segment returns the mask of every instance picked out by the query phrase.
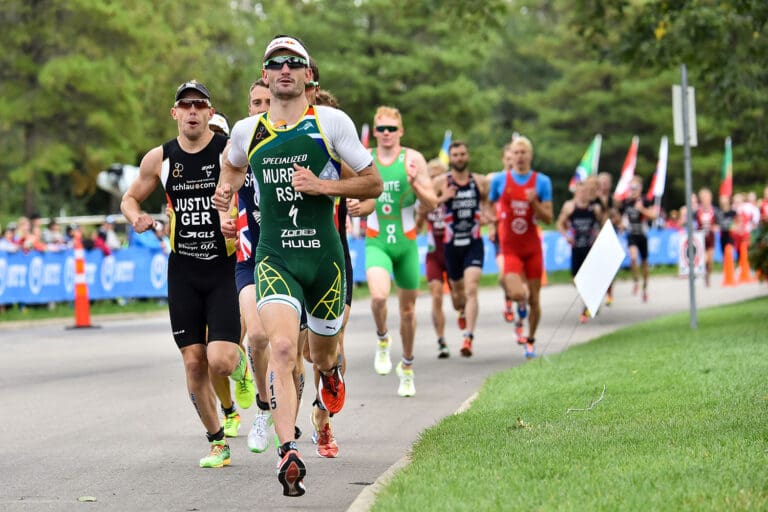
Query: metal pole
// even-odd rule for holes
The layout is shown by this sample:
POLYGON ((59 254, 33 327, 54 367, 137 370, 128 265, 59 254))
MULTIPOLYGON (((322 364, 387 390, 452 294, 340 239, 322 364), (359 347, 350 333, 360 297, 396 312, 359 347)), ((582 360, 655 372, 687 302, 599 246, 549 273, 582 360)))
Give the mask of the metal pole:
POLYGON ((697 329, 697 317, 695 297, 695 278, 694 255, 695 250, 693 238, 693 215, 691 201, 692 192, 691 161, 691 157, 689 135, 688 101, 687 94, 688 94, 687 71, 685 64, 681 64, 681 92, 684 157, 685 187, 686 192, 687 234, 688 241, 687 246, 690 310, 690 325, 692 329, 697 329))

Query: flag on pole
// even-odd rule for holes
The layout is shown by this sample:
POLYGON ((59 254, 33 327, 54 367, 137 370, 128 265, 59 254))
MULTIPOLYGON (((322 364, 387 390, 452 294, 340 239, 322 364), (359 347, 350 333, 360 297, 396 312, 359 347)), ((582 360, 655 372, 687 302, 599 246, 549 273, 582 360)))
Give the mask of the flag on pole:
POLYGON ((576 183, 583 181, 589 176, 597 173, 599 164, 599 160, 602 138, 600 134, 597 134, 585 152, 580 162, 576 168, 573 176, 569 184, 569 189, 572 193, 575 189, 576 183))
POLYGON ((637 155, 639 143, 639 136, 633 136, 631 144, 627 154, 622 168, 621 175, 614 194, 621 200, 625 199, 628 195, 630 183, 634 175, 637 161, 637 155))
POLYGON ((722 164, 721 173, 721 182, 719 192, 720 197, 724 195, 730 197, 733 191, 732 189, 733 185, 732 181, 732 155, 731 136, 725 138, 725 151, 722 164))
POLYGON ((451 142, 452 134, 451 130, 446 130, 445 133, 443 142, 438 157, 441 162, 447 167, 449 164, 449 151, 451 142))
POLYGON ((369 148, 369 143, 370 129, 368 124, 364 123, 361 128, 361 142, 365 148, 369 148))
POLYGON ((653 176, 651 184, 647 192, 646 196, 648 200, 652 200, 655 198, 660 199, 663 195, 665 188, 668 154, 668 138, 663 136, 660 143, 658 160, 656 170, 653 176))

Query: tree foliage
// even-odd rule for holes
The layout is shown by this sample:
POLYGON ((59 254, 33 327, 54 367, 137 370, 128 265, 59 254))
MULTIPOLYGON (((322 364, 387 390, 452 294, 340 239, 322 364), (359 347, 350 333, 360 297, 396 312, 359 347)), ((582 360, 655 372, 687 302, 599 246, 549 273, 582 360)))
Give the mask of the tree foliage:
MULTIPOLYGON (((566 183, 594 134, 603 134, 602 168, 617 176, 633 134, 642 138, 637 172, 647 178, 654 168, 659 137, 672 134, 671 85, 677 81, 676 66, 685 61, 691 70, 691 85, 696 85, 699 145, 694 152, 694 173, 699 183, 717 183, 724 136, 733 135, 735 184, 756 185, 765 177, 765 23, 768 7, 758 0, 660 2, 580 0, 493 0, 479 4, 454 0, 277 0, 266 3, 250 0, 201 4, 187 0, 10 0, 0 12, 0 42, 5 50, 0 57, 0 148, 5 156, 0 165, 0 185, 6 192, 0 206, 0 217, 37 211, 45 215, 114 212, 109 196, 95 187, 95 175, 114 162, 137 164, 144 152, 177 134, 169 113, 176 85, 193 77, 209 85, 215 106, 233 122, 246 115, 248 86, 260 76, 264 44, 277 33, 295 34, 304 40, 321 69, 321 86, 332 91, 358 126, 370 122, 377 105, 397 106, 403 114, 406 133, 403 142, 431 158, 437 155, 446 128, 470 144, 473 169, 484 173, 500 168, 501 147, 516 130, 535 142, 535 167, 552 175, 558 203, 566 197, 566 183)), ((671 148, 667 198, 671 206, 682 203, 682 155, 671 148)))
MULTIPOLYGON (((768 3, 762 0, 738 0, 727 2, 712 0, 694 0, 651 2, 627 1, 579 0, 574 25, 578 32, 593 49, 612 62, 625 63, 633 68, 655 72, 679 71, 681 64, 685 64, 689 72, 689 85, 696 87, 697 112, 707 116, 698 127, 700 146, 695 153, 722 151, 724 137, 731 134, 734 144, 734 180, 744 188, 765 181, 768 131, 765 118, 768 93, 768 3)), ((704 182, 718 175, 711 170, 714 162, 707 162, 704 182)))

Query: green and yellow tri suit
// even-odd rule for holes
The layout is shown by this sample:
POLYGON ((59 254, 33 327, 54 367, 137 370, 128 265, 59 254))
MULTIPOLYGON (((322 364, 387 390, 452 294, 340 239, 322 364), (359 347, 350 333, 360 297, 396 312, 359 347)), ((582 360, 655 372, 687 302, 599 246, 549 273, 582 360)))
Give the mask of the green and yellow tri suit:
POLYGON ((266 114, 259 117, 252 135, 248 153, 248 159, 258 187, 259 205, 262 216, 260 238, 255 254, 256 267, 255 274, 259 307, 266 303, 285 302, 294 306, 300 315, 302 302, 306 306, 309 326, 316 333, 327 336, 335 334, 340 328, 343 315, 346 286, 343 250, 334 221, 334 198, 322 195, 314 196, 295 191, 292 185, 293 163, 309 168, 317 176, 323 179, 340 179, 340 161, 331 154, 311 105, 297 124, 285 129, 274 129, 266 114))

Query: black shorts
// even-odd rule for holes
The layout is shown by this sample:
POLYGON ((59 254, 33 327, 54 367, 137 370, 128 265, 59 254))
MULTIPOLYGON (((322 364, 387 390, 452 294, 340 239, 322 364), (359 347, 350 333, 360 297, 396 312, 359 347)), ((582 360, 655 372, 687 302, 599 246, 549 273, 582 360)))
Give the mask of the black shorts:
POLYGON ((224 341, 239 343, 240 333, 239 302, 234 276, 235 270, 235 256, 217 261, 204 261, 171 253, 168 262, 168 299, 170 319, 174 340, 179 348, 195 344, 205 344, 207 340, 224 341))
POLYGON ((643 262, 647 261, 648 255, 648 250, 647 239, 646 235, 642 234, 638 235, 634 235, 630 234, 628 237, 628 246, 637 246, 640 257, 640 260, 643 262))
POLYGON ((456 246, 451 242, 445 244, 445 265, 448 278, 453 281, 457 281, 462 279, 466 268, 473 266, 477 266, 482 268, 484 260, 484 245, 482 239, 471 239, 469 244, 461 246, 456 246))
POLYGON ((586 258, 589 252, 590 247, 582 248, 576 248, 572 248, 571 265, 571 273, 573 277, 575 277, 586 258))
POLYGON ((729 244, 734 245, 733 239, 729 230, 725 230, 720 232, 720 244, 723 255, 725 254, 725 247, 729 244))

